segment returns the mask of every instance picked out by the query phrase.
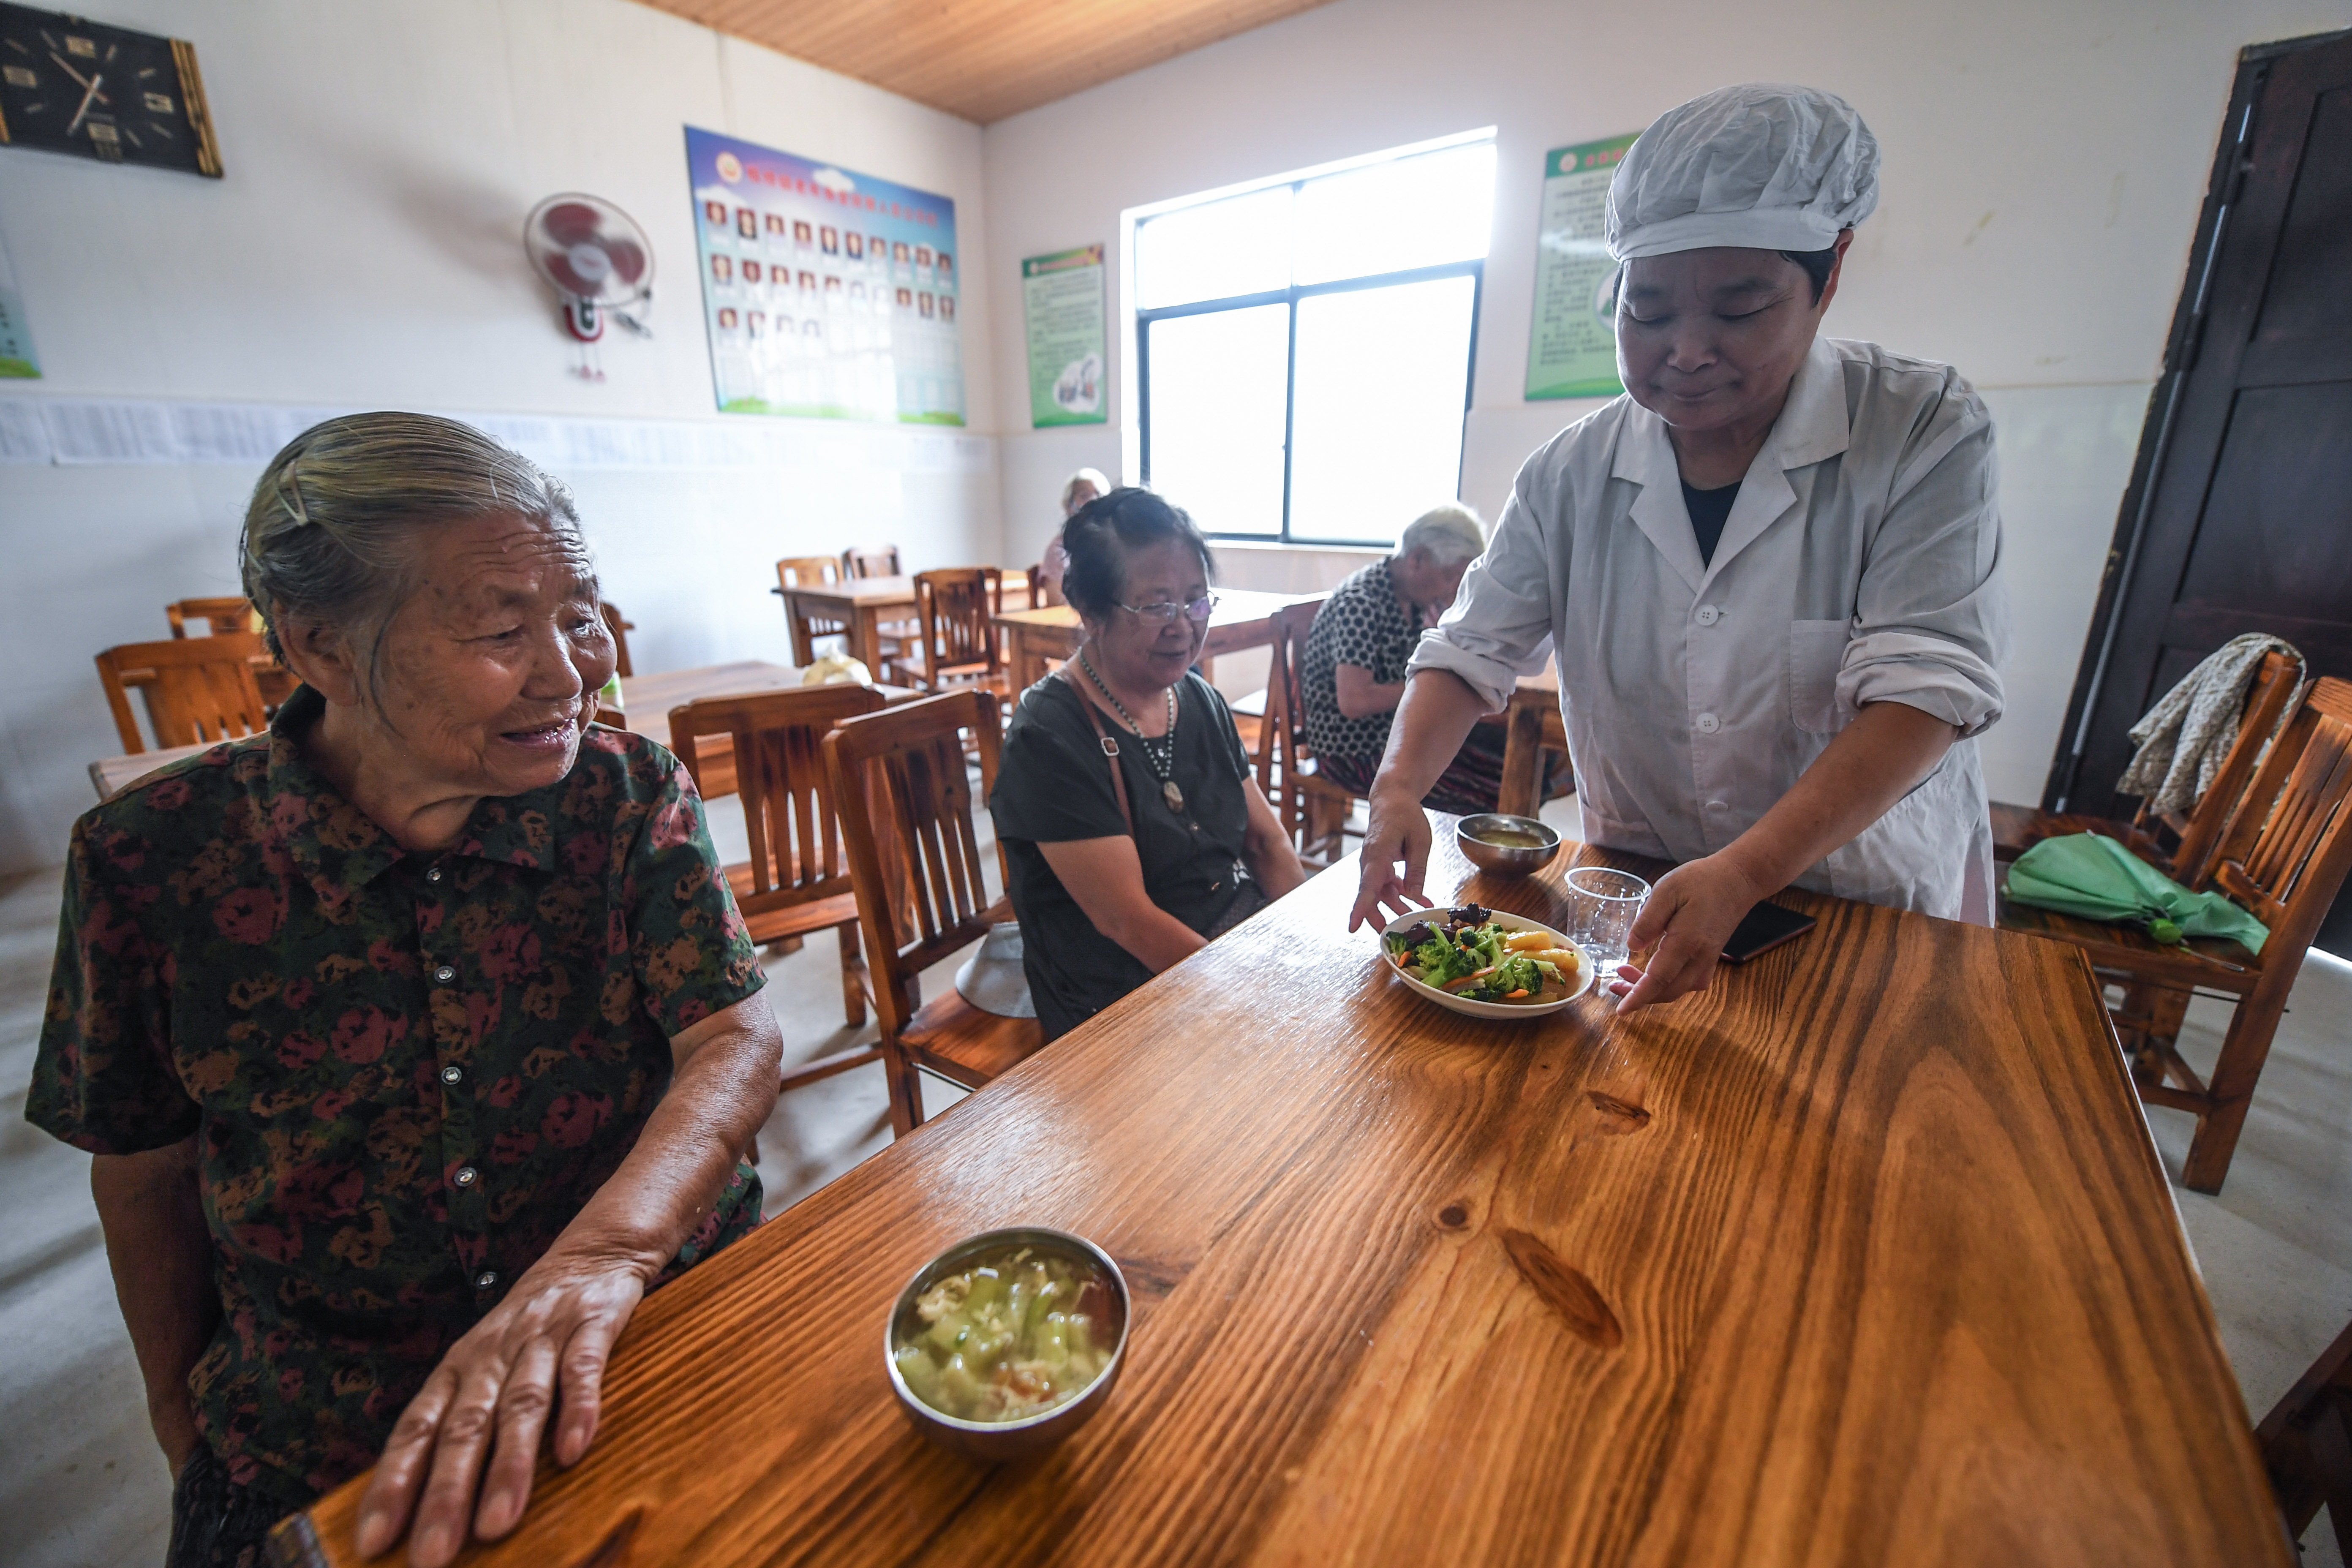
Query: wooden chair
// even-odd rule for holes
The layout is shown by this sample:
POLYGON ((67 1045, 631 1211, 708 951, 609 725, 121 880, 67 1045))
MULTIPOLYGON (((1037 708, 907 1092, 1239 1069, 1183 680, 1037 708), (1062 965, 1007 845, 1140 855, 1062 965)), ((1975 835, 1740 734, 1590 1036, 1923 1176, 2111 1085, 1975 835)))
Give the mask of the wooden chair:
MULTIPOLYGON (((846 579, 855 580, 901 575, 900 552, 897 545, 852 546, 843 551, 841 558, 846 579)), ((921 636, 919 623, 912 618, 876 622, 877 663, 887 667, 896 662, 905 647, 921 636)), ((881 670, 876 670, 877 679, 882 679, 881 670)))
MULTIPOLYGON (((924 1121, 919 1073, 928 1069, 971 1089, 982 1086, 1040 1048, 1043 1035, 1037 1020, 1005 1018, 976 1009, 953 989, 927 1004, 919 996, 919 973, 985 936, 992 925, 1013 919, 1008 900, 989 898, 973 824, 975 804, 963 750, 968 732, 980 755, 983 798, 996 777, 1001 742, 997 701, 984 690, 952 691, 843 721, 824 744, 846 838, 889 1077, 893 1131, 901 1136, 924 1121)), ((1004 874, 1002 847, 996 855, 1000 885, 1004 874)))
POLYGON ((625 633, 636 629, 635 623, 626 620, 616 605, 605 601, 600 607, 615 645, 617 657, 614 674, 623 679, 632 678, 634 673, 625 633))
POLYGON ((2215 845, 2199 883, 2222 892, 2263 921, 2271 933, 2259 956, 2232 942, 2206 940, 2168 947, 2133 928, 2104 925, 2001 900, 2000 925, 2077 944, 2102 976, 2124 987, 2125 1000, 2115 1019, 2142 1101, 2192 1112, 2199 1121, 2181 1180, 2191 1191, 2220 1192, 2267 1052, 2310 943, 2352 866, 2352 684, 2326 678, 2315 683, 2279 736, 2215 845), (2236 1008, 2209 1085, 2181 1059, 2175 1044, 2193 991, 2225 994, 2236 1008))
MULTIPOLYGON (((749 833, 751 859, 724 869, 752 940, 772 949, 831 927, 838 936, 845 1021, 853 1028, 866 1022, 868 973, 860 948, 858 911, 833 781, 822 753, 824 736, 837 722, 881 709, 883 696, 863 686, 836 685, 698 700, 670 710, 671 747, 701 789, 710 738, 724 734, 732 740, 732 773, 749 833)), ((780 1092, 882 1058, 878 1045, 829 1054, 784 1073, 780 1092)))
POLYGON ((128 699, 131 688, 142 691, 157 746, 163 749, 234 739, 260 732, 268 727, 266 705, 256 677, 270 660, 262 637, 249 632, 231 632, 203 637, 121 645, 96 655, 97 669, 126 753, 141 753, 147 749, 128 699))
POLYGON ((919 637, 898 656, 897 668, 907 682, 934 692, 957 685, 982 684, 1003 697, 1009 689, 992 616, 1002 612, 1003 594, 1001 572, 993 566, 927 571, 914 576, 919 637))
POLYGON ((2327 1505, 2341 1560, 2352 1562, 2352 1327, 2347 1327, 2261 1422, 2255 1434, 2290 1539, 2299 1543, 2323 1503, 2327 1505))
POLYGON ((846 623, 833 618, 805 615, 789 598, 789 591, 797 587, 810 587, 836 584, 843 580, 843 562, 832 556, 782 558, 776 562, 778 585, 774 592, 783 600, 790 627, 794 662, 805 668, 818 657, 813 645, 818 637, 847 638, 849 628, 846 623))
POLYGON ((2256 767, 2263 751, 2277 729, 2304 674, 2300 661, 2273 650, 2256 668, 2236 737, 2219 773, 2193 812, 2184 816, 2155 813, 2146 802, 2129 823, 2083 813, 2057 814, 1996 803, 1992 808, 1996 860, 2006 863, 2044 838, 2090 832, 2115 838, 2152 865, 2185 884, 2195 886, 2256 767), (2168 832, 2174 840, 2168 849, 2162 840, 2168 832))
POLYGON ((845 577, 852 580, 901 575, 899 550, 896 545, 852 546, 844 550, 840 560, 845 577))
POLYGON ((1048 607, 1066 602, 1053 584, 1043 578, 1042 563, 1032 564, 1025 570, 1026 601, 1021 608, 1034 609, 1048 607))
POLYGON ((1320 601, 1286 606, 1275 614, 1268 677, 1257 752, 1256 775, 1261 787, 1301 856, 1328 866, 1340 857, 1357 795, 1320 778, 1307 740, 1301 671, 1307 637, 1320 601))
MULTIPOLYGON (((200 635, 259 634, 262 629, 260 619, 248 599, 241 596, 188 598, 164 606, 173 638, 185 639, 191 623, 202 627, 200 635)), ((274 660, 256 669, 255 678, 268 713, 273 714, 300 683, 291 672, 274 660)))
POLYGON ((185 639, 189 623, 201 623, 204 635, 228 633, 255 633, 260 629, 251 602, 242 595, 226 596, 189 598, 164 605, 165 614, 173 639, 185 639))

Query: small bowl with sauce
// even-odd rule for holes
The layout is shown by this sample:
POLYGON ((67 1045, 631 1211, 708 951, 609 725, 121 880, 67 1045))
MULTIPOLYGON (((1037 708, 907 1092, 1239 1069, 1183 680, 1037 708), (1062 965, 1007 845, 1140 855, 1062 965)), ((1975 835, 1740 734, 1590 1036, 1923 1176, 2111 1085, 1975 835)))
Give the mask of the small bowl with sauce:
POLYGON ((885 1365, 902 1414, 926 1436, 953 1451, 990 1464, 1055 1446, 1091 1418, 1106 1401, 1121 1370, 1131 1316, 1129 1289, 1115 1261, 1095 1244, 1069 1233, 1040 1226, 1021 1226, 982 1233, 950 1247, 919 1269, 899 1294, 885 1324, 885 1365))
POLYGON ((1503 814, 1479 814, 1462 818, 1457 828, 1457 842, 1465 858, 1483 870, 1507 876, 1524 876, 1540 869, 1553 859, 1563 843, 1558 831, 1536 818, 1503 814))

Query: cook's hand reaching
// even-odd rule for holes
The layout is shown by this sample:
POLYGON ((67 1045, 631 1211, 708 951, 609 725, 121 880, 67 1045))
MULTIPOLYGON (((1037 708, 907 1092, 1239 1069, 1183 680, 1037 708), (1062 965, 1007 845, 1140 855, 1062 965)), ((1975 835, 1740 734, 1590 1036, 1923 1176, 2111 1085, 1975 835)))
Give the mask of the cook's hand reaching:
POLYGON ((1628 944, 1633 953, 1645 956, 1644 963, 1622 964, 1609 989, 1621 998, 1621 1014, 1706 989, 1726 942, 1750 909, 1773 889, 1757 888, 1747 872, 1721 854, 1683 864, 1659 879, 1632 929, 1628 944))
POLYGON ((1376 793, 1369 802, 1367 829, 1361 852, 1360 889, 1348 923, 1351 933, 1370 921, 1377 931, 1384 931, 1389 920, 1431 905, 1422 889, 1433 839, 1427 816, 1417 801, 1391 803, 1376 793), (1404 865, 1402 876, 1397 871, 1398 861, 1404 865))
POLYGON ((597 1426, 602 1379, 612 1348, 643 1296, 647 1272, 643 1258, 604 1256, 579 1248, 550 1251, 522 1275, 507 1299, 451 1347, 400 1417, 373 1475, 358 1515, 355 1543, 362 1557, 373 1558, 394 1545, 414 1512, 408 1557, 415 1568, 439 1568, 456 1557, 469 1537, 494 1541, 514 1529, 528 1501, 543 1431, 555 1415, 554 1460, 567 1468, 585 1454, 597 1426))

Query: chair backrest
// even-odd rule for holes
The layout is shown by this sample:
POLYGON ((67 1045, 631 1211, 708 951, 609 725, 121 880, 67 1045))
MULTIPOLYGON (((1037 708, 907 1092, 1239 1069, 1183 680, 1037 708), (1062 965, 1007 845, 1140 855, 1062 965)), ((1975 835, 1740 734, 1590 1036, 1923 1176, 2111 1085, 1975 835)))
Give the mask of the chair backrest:
POLYGON ((617 658, 614 674, 623 679, 632 678, 634 672, 625 632, 635 629, 635 623, 626 620, 617 606, 607 601, 601 604, 602 613, 615 645, 617 658))
POLYGON ((732 739, 734 775, 750 841, 749 893, 738 889, 738 904, 747 918, 851 892, 850 861, 842 837, 837 801, 823 752, 824 739, 836 723, 882 708, 885 699, 868 687, 842 684, 698 700, 670 710, 671 748, 702 788, 708 739, 723 734, 732 739))
MULTIPOLYGON (((2174 878, 2191 888, 2200 888, 2211 869, 2212 856, 2242 796, 2267 744, 2272 740, 2302 679, 2303 668, 2298 660, 2275 650, 2266 654, 2258 666, 2245 704, 2238 732, 2211 786, 2185 820, 2169 824, 2180 836, 2170 859, 2174 878)), ((2144 806, 2139 816, 2144 827, 2152 814, 2144 806)))
POLYGON ((1302 773, 1311 754, 1307 742, 1301 671, 1308 635, 1322 600, 1285 606, 1273 615, 1267 687, 1256 768, 1259 785, 1276 809, 1287 835, 1296 842, 1305 825, 1306 812, 1301 788, 1289 787, 1292 775, 1302 773))
POLYGON ((221 742, 259 732, 267 728, 265 703, 257 680, 257 668, 268 660, 263 637, 249 632, 227 632, 204 637, 121 645, 95 656, 98 671, 126 752, 142 753, 146 748, 128 699, 129 689, 141 689, 159 748, 221 742))
POLYGON ((1025 571, 1024 602, 1019 608, 1029 609, 1045 608, 1062 602, 1053 584, 1045 579, 1042 574, 1042 563, 1032 563, 1025 571))
POLYGON ((844 551, 841 558, 845 575, 851 579, 900 575, 899 551, 896 545, 852 546, 844 551))
POLYGON ((2330 677, 2315 682, 2271 750, 2214 851, 2211 881, 2272 929, 2264 950, 2266 971, 2273 948, 2297 957, 2309 945, 2352 864, 2352 683, 2330 677))
POLYGON ((785 588, 836 584, 843 579, 844 563, 831 556, 781 558, 776 563, 779 585, 785 588))
POLYGON ((925 656, 924 673, 935 684, 945 670, 993 675, 1002 668, 1001 652, 991 617, 1002 611, 1002 572, 993 566, 927 571, 915 575, 914 584, 925 656))
POLYGON ((251 602, 242 595, 190 598, 165 605, 165 613, 173 640, 187 637, 189 623, 201 623, 204 635, 255 632, 257 628, 251 602))
MULTIPOLYGON (((977 689, 949 692, 845 721, 824 741, 824 752, 847 843, 877 998, 888 1028, 902 1029, 921 1004, 917 979, 922 970, 988 934, 991 905, 974 826, 974 802, 963 748, 967 731, 978 744, 984 800, 996 777, 1001 744, 999 708, 992 692, 977 689)), ((1006 877, 1001 844, 997 852, 999 886, 1006 877)))

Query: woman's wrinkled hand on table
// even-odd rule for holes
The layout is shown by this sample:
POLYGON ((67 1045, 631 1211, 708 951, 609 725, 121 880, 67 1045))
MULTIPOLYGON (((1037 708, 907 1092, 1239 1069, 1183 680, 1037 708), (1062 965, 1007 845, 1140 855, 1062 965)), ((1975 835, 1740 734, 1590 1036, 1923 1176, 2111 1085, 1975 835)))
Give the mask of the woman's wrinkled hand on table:
POLYGON ((1630 932, 1629 948, 1643 962, 1622 964, 1608 988, 1619 997, 1622 1014, 1705 990, 1712 980, 1726 942, 1750 909, 1772 889, 1759 890, 1749 876, 1724 855, 1715 855, 1684 864, 1658 879, 1630 932))
POLYGON ((585 1454, 597 1428, 603 1377, 613 1346, 644 1295, 646 1275, 642 1259, 595 1255, 584 1250, 546 1254, 520 1279, 507 1299, 451 1347, 398 1420, 362 1501, 354 1541, 362 1556, 373 1558, 392 1548, 406 1527, 413 1568, 442 1568, 472 1539, 502 1538, 520 1521, 529 1498, 542 1436, 554 1419, 554 1460, 567 1468, 585 1454))

